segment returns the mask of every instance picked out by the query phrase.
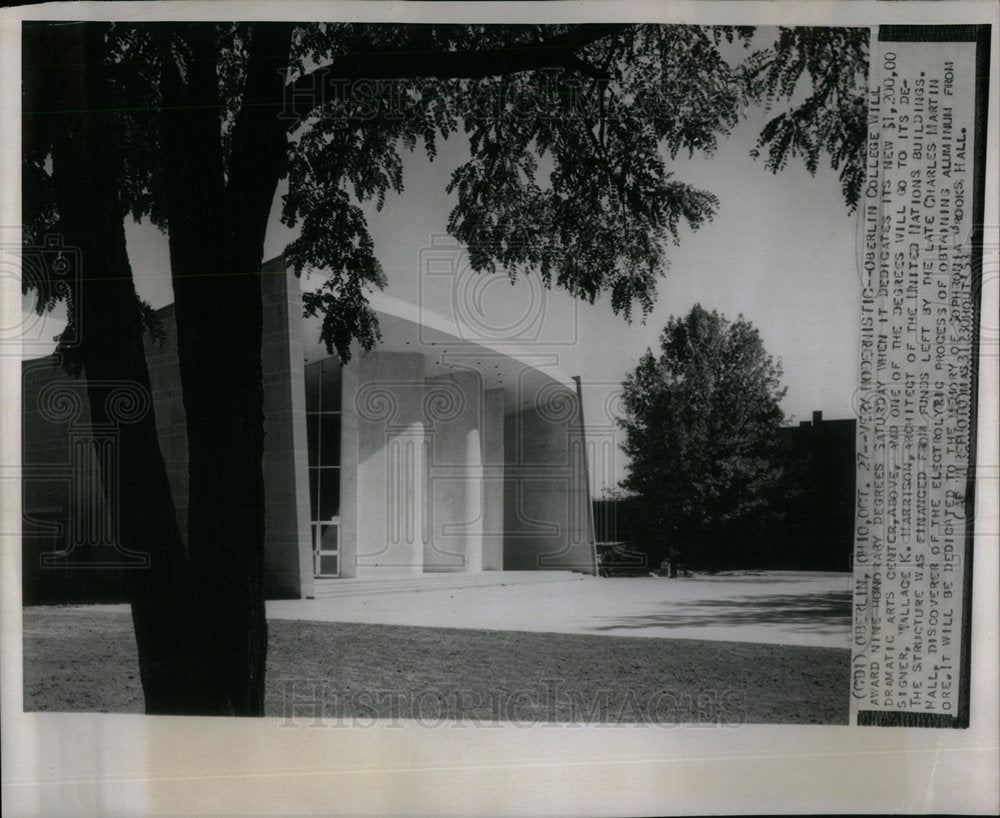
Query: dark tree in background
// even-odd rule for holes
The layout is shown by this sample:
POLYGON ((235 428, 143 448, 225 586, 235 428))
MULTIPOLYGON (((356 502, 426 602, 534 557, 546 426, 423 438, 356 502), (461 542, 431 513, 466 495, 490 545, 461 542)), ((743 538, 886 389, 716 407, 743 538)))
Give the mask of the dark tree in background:
MULTIPOLYGON (((190 469, 188 531, 179 533, 151 415, 122 441, 130 488, 121 498, 123 547, 151 554, 152 569, 133 581, 132 603, 147 712, 261 716, 267 639, 262 580, 264 530, 260 269, 267 226, 280 179, 289 180, 281 219, 299 232, 285 254, 297 271, 321 270, 321 284, 304 298, 304 311, 323 317, 322 338, 330 352, 349 359, 352 342, 371 349, 380 335, 365 292, 385 283, 361 205, 403 191, 403 152, 421 149, 433 159, 440 139, 467 139, 469 158, 451 172, 448 189, 457 195, 447 228, 467 245, 475 270, 539 275, 544 283, 593 302, 602 296, 624 318, 651 311, 671 242, 710 221, 720 204, 716 195, 675 178, 670 161, 680 153, 709 155, 753 103, 779 106, 760 140, 773 171, 798 154, 813 171, 822 152, 841 173, 847 204, 853 207, 863 166, 866 30, 788 29, 754 52, 752 28, 642 25, 382 25, 322 23, 42 24, 24 25, 24 205, 27 244, 55 232, 80 250, 85 273, 68 304, 69 321, 80 324, 81 345, 63 356, 67 369, 103 379, 149 384, 141 343, 143 309, 135 295, 122 225, 125 218, 148 219, 168 234, 190 469), (800 82, 813 92, 793 105, 800 82), (723 58, 730 46, 746 60, 723 58)), ((59 297, 44 277, 24 283, 39 293, 38 310, 50 309, 59 297)))
POLYGON ((779 405, 784 393, 780 363, 767 353, 757 330, 741 316, 733 322, 696 304, 685 318, 671 318, 661 335, 658 355, 648 349, 623 384, 625 451, 631 461, 622 487, 635 495, 633 505, 639 516, 639 542, 632 545, 647 553, 654 565, 664 559, 710 570, 748 566, 764 544, 754 534, 782 513, 785 467, 779 432, 785 417, 779 405))

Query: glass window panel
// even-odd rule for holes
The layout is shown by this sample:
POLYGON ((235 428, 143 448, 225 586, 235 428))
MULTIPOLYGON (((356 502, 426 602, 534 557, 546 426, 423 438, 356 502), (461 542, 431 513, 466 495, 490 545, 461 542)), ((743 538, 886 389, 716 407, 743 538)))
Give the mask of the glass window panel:
POLYGON ((319 469, 315 468, 309 468, 310 488, 310 514, 311 520, 317 520, 317 503, 319 475, 319 469))
POLYGON ((320 466, 319 455, 319 415, 311 414, 307 414, 308 463, 312 467, 316 467, 320 466))
POLYGON ((322 381, 320 397, 320 407, 322 411, 339 411, 341 407, 341 365, 333 358, 329 358, 322 362, 322 381))
POLYGON ((326 525, 321 527, 321 536, 320 549, 324 552, 330 552, 339 550, 339 526, 335 525, 326 525))
POLYGON ((318 411, 319 407, 319 393, 320 383, 321 361, 305 365, 305 377, 306 411, 318 411))
POLYGON ((336 575, 338 572, 338 555, 322 555, 319 560, 320 564, 320 568, 319 573, 322 575, 336 575))
POLYGON ((313 519, 326 520, 339 515, 340 487, 340 470, 336 468, 324 468, 320 470, 319 499, 319 517, 313 519))
POLYGON ((325 414, 321 415, 320 459, 320 464, 324 466, 340 466, 340 413, 335 414, 325 414))

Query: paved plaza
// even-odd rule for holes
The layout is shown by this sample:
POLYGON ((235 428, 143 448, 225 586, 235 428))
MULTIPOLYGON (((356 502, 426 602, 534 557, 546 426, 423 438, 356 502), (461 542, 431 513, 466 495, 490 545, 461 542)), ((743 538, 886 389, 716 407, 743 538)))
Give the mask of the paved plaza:
POLYGON ((491 572, 485 579, 469 580, 464 588, 460 575, 427 576, 398 581, 333 580, 336 586, 327 598, 267 602, 268 619, 300 620, 625 636, 637 637, 699 639, 823 647, 849 648, 851 579, 847 573, 769 572, 670 579, 660 578, 599 578, 560 572, 531 573, 491 572))

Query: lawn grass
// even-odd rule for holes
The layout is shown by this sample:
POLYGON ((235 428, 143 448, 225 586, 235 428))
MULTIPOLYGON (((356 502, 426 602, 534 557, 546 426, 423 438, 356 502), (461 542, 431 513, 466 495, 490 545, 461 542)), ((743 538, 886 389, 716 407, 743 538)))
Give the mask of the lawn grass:
MULTIPOLYGON (((727 642, 271 620, 265 712, 297 723, 371 724, 374 719, 416 719, 428 725, 501 721, 529 724, 548 722, 704 723, 734 727, 748 723, 848 723, 849 650, 727 642)), ((142 698, 131 620, 127 612, 57 607, 33 607, 24 609, 24 710, 29 711, 142 712, 142 698)))

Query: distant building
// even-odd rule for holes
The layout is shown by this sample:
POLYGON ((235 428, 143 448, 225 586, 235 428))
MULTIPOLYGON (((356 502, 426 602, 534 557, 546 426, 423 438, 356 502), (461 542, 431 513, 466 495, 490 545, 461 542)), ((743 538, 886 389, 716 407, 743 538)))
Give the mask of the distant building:
POLYGON ((781 429, 793 455, 802 468, 798 484, 800 492, 790 505, 785 523, 777 533, 783 541, 782 567, 798 567, 819 570, 847 571, 851 569, 854 542, 856 463, 856 419, 824 420, 820 411, 813 411, 811 420, 781 429))
MULTIPOLYGON (((373 299, 384 339, 375 351, 357 354, 345 367, 318 342, 318 322, 302 320, 298 281, 279 257, 263 267, 264 339, 262 347, 265 395, 266 583, 269 598, 312 597, 316 580, 448 572, 559 569, 596 573, 597 569, 578 379, 499 350, 484 341, 458 337, 444 318, 414 305, 383 297, 373 299)), ((98 431, 90 428, 84 381, 67 379, 49 357, 23 363, 23 575, 26 602, 122 597, 121 571, 111 567, 120 557, 114 543, 114 510, 104 503, 96 457, 113 456, 114 443, 94 443, 98 431), (60 392, 80 395, 75 415, 50 411, 60 392)), ((187 531, 187 445, 172 305, 159 311, 166 339, 160 346, 147 339, 146 349, 161 449, 166 461, 182 532, 187 531)))

